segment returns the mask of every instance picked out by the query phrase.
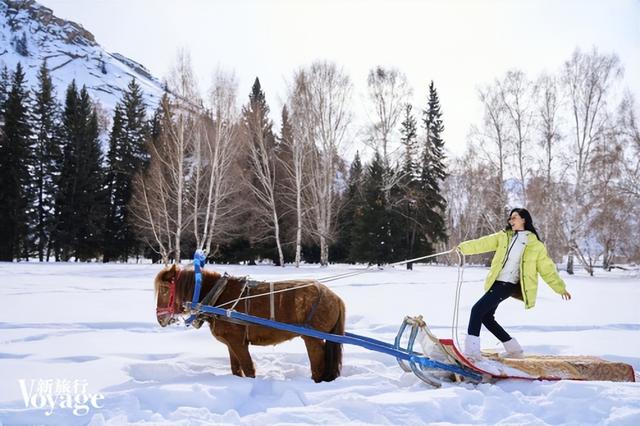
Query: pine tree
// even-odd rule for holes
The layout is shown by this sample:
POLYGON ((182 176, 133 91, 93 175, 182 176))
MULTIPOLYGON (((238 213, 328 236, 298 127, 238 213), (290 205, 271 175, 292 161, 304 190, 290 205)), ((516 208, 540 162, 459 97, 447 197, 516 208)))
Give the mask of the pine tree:
POLYGON ((35 136, 34 159, 34 176, 36 197, 35 206, 37 216, 35 226, 35 230, 38 255, 40 262, 49 257, 49 242, 54 222, 54 205, 56 185, 61 170, 62 155, 59 144, 59 107, 55 100, 51 78, 45 61, 40 68, 38 76, 38 86, 34 96, 35 100, 33 112, 33 131, 35 136))
POLYGON ((106 65, 103 56, 101 52, 100 54, 99 61, 101 73, 106 75, 107 73, 106 65))
POLYGON ((87 260, 98 256, 106 201, 103 185, 105 179, 102 168, 97 115, 85 87, 78 93, 74 80, 67 91, 62 130, 63 138, 63 164, 58 184, 59 190, 56 199, 56 240, 57 256, 67 261, 72 255, 78 260, 87 260))
POLYGON ((384 176, 386 172, 383 159, 377 151, 366 171, 363 187, 364 203, 360 208, 356 208, 352 236, 352 243, 350 249, 350 258, 354 261, 362 261, 383 264, 393 257, 392 248, 393 231, 386 198, 384 192, 384 176))
POLYGON ((19 38, 16 37, 14 40, 15 49, 18 54, 25 57, 29 56, 28 44, 27 39, 26 32, 23 32, 21 37, 19 38))
POLYGON ((255 224, 263 223, 262 227, 254 226, 252 234, 247 236, 252 244, 252 257, 261 257, 274 259, 278 263, 279 256, 276 251, 277 247, 274 243, 278 241, 281 236, 273 234, 273 239, 268 237, 275 227, 272 217, 272 212, 258 201, 255 192, 260 192, 263 199, 269 198, 266 182, 261 182, 255 170, 256 165, 252 163, 250 155, 252 149, 258 149, 262 145, 266 149, 271 168, 275 166, 276 139, 272 129, 273 124, 269 117, 270 109, 258 78, 256 77, 249 96, 249 102, 242 110, 245 134, 248 145, 247 156, 244 160, 244 165, 249 185, 253 194, 246 197, 250 213, 246 220, 255 224))
POLYGON ((77 178, 76 176, 79 146, 81 142, 77 140, 82 124, 79 116, 78 105, 79 101, 77 88, 74 79, 66 90, 65 106, 62 118, 61 136, 62 162, 61 172, 56 183, 58 190, 55 197, 55 222, 53 235, 55 258, 59 260, 67 260, 71 257, 74 244, 75 203, 74 184, 77 178))
POLYGON ((80 94, 80 103, 82 114, 89 119, 86 123, 83 149, 81 159, 86 172, 80 194, 78 207, 82 218, 78 231, 77 259, 88 260, 97 256, 101 253, 100 244, 102 240, 102 235, 106 197, 106 192, 103 185, 105 180, 102 165, 102 155, 99 138, 99 127, 97 113, 89 96, 87 89, 83 87, 80 94))
POLYGON ((337 222, 338 233, 336 242, 331 250, 333 261, 350 261, 354 262, 359 259, 352 259, 350 255, 351 251, 352 236, 354 232, 354 226, 356 214, 361 212, 364 205, 363 186, 364 171, 360 157, 359 152, 356 152, 354 159, 350 166, 346 190, 342 204, 343 208, 340 210, 337 222))
POLYGON ((106 187, 108 203, 105 224, 105 240, 103 244, 104 251, 103 262, 108 262, 113 258, 118 256, 119 249, 118 245, 123 239, 121 217, 121 204, 118 196, 121 191, 118 186, 121 182, 123 159, 123 142, 124 144, 123 115, 122 106, 118 103, 114 110, 113 122, 109 142, 109 149, 107 154, 106 187))
MULTIPOLYGON (((421 225, 419 222, 417 204, 418 192, 420 185, 420 172, 417 160, 417 125, 416 120, 412 113, 412 106, 408 103, 405 107, 404 119, 401 124, 401 142, 404 147, 404 152, 402 168, 402 177, 399 184, 398 195, 399 216, 398 220, 401 224, 402 236, 397 250, 404 251, 403 257, 407 259, 414 258, 416 254, 424 248, 420 246, 419 232, 421 225)), ((407 264, 408 269, 412 268, 411 264, 407 264)))
POLYGON ((288 108, 284 105, 281 114, 281 121, 280 134, 276 138, 276 145, 275 152, 278 160, 276 163, 276 189, 277 211, 292 213, 280 215, 280 227, 282 240, 290 243, 283 246, 284 255, 287 260, 292 258, 295 259, 295 245, 297 238, 297 218, 296 211, 297 207, 295 165, 294 162, 294 135, 292 125, 290 121, 288 108))
POLYGON ((164 119, 165 109, 162 105, 167 105, 169 101, 168 93, 166 91, 161 98, 159 103, 152 116, 149 125, 149 133, 150 141, 154 143, 159 141, 162 131, 162 124, 164 119))
POLYGON ((4 118, 7 98, 10 90, 10 86, 11 76, 8 69, 5 64, 0 71, 0 127, 4 126, 4 118))
POLYGON ((4 138, 0 151, 0 216, 0 260, 10 261, 14 258, 28 258, 30 243, 29 229, 31 206, 33 191, 31 175, 32 159, 31 134, 28 114, 29 94, 25 86, 25 76, 21 65, 19 62, 11 80, 11 86, 6 99, 3 130, 4 138))
POLYGON ((146 111, 147 107, 144 101, 142 89, 134 78, 132 79, 125 92, 123 98, 123 103, 125 115, 125 132, 130 145, 131 154, 129 167, 137 168, 149 162, 149 155, 146 149, 146 143, 149 137, 150 130, 148 121, 146 117, 146 111))
POLYGON ((417 171, 418 167, 416 160, 417 140, 417 125, 416 120, 412 113, 412 106, 408 103, 405 107, 404 121, 402 121, 400 130, 401 136, 401 142, 404 148, 403 165, 403 172, 406 177, 405 181, 408 180, 414 180, 418 175, 417 171))
POLYGON ((105 224, 104 256, 102 261, 107 262, 115 258, 126 260, 129 256, 138 252, 139 247, 130 218, 128 206, 132 195, 132 181, 134 176, 148 161, 148 155, 145 148, 145 144, 149 136, 149 126, 145 115, 146 108, 139 85, 133 79, 125 92, 121 104, 116 105, 107 158, 107 191, 109 201, 105 224))
MULTIPOLYGON (((280 135, 277 139, 278 152, 278 156, 285 165, 290 165, 293 160, 293 153, 292 151, 294 134, 292 125, 290 121, 288 109, 285 104, 282 110, 281 117, 281 122, 280 135)), ((283 182, 288 186, 292 183, 289 182, 291 176, 287 176, 287 180, 283 178, 283 182)))
POLYGON ((446 201, 441 194, 440 183, 445 179, 446 175, 444 144, 441 134, 444 130, 439 100, 433 81, 429 87, 429 99, 427 109, 423 111, 423 125, 426 135, 420 165, 421 169, 419 189, 420 193, 418 200, 418 217, 423 226, 423 234, 428 238, 425 242, 429 252, 433 251, 433 244, 439 241, 446 241, 447 236, 444 217, 446 206, 446 201))

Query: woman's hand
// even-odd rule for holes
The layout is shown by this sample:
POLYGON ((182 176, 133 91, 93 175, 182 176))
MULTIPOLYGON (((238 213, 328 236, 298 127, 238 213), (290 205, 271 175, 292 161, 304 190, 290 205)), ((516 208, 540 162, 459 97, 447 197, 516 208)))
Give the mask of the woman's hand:
POLYGON ((565 289, 565 292, 561 294, 562 299, 565 300, 571 300, 571 294, 567 291, 565 289))

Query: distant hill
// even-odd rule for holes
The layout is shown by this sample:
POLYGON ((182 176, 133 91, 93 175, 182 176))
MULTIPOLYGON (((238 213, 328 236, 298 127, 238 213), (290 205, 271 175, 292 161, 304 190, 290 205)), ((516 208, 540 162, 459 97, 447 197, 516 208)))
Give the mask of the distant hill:
POLYGON ((45 59, 50 70, 58 99, 63 102, 67 86, 75 79, 78 87, 86 86, 93 99, 98 101, 107 110, 112 110, 121 97, 123 91, 134 76, 145 94, 145 100, 148 107, 154 107, 158 104, 162 91, 162 84, 142 65, 117 53, 108 53, 96 41, 92 33, 83 28, 80 24, 55 17, 51 10, 32 0, 20 1, 0 0, 0 67, 6 65, 11 72, 20 61, 26 73, 29 86, 35 87, 39 68, 45 59))

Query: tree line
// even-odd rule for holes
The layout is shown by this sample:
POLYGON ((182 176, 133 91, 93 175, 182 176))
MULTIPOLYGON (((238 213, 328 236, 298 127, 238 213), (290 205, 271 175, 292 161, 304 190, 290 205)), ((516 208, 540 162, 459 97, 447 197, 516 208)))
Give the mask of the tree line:
POLYGON ((592 275, 596 265, 609 268, 617 262, 640 262, 640 244, 636 235, 640 225, 640 136, 634 97, 621 83, 624 69, 617 55, 601 53, 594 47, 588 51, 577 50, 554 72, 545 72, 533 78, 515 68, 477 90, 484 112, 483 120, 470 128, 468 150, 450 164, 450 175, 445 183, 444 196, 449 202, 447 213, 447 225, 452 243, 499 229, 510 207, 520 205, 529 207, 552 258, 559 262, 566 258, 566 270, 572 273, 575 259, 592 275))
POLYGON ((446 203, 440 192, 445 173, 442 114, 436 89, 432 82, 419 124, 407 100, 411 93, 404 75, 396 69, 377 67, 370 71, 367 83, 374 117, 366 138, 376 155, 364 163, 358 153, 349 166, 344 153, 355 142, 350 107, 353 89, 349 76, 334 63, 319 61, 296 72, 276 131, 266 97, 257 77, 246 103, 238 109, 237 84, 233 75, 218 71, 206 99, 197 92, 188 54, 182 52, 165 83, 166 92, 156 109, 146 106, 139 86, 133 79, 108 119, 98 104, 73 82, 66 90, 65 104, 59 106, 46 62, 41 66, 36 87, 28 89, 20 63, 12 73, 4 66, 0 84, 0 199, 4 200, 0 221, 5 238, 0 242, 0 260, 29 259, 124 261, 141 255, 166 262, 177 261, 197 248, 205 249, 213 260, 225 262, 272 260, 275 264, 336 261, 382 263, 432 251, 435 244, 447 240, 444 219, 446 203))
POLYGON ((432 84, 430 91, 431 107, 425 103, 423 117, 424 139, 418 141, 416 120, 406 102, 410 93, 405 76, 397 70, 378 67, 371 70, 368 85, 373 109, 378 112, 368 133, 376 154, 370 161, 363 164, 358 154, 349 168, 344 150, 354 143, 351 106, 353 88, 349 76, 334 63, 319 61, 294 73, 285 105, 280 112, 280 130, 275 130, 261 82, 256 78, 246 103, 237 109, 237 84, 232 75, 219 70, 205 100, 198 95, 188 54, 181 53, 166 82, 171 96, 164 96, 158 115, 158 136, 149 143, 150 162, 147 168, 134 179, 134 194, 131 209, 140 237, 165 260, 179 257, 186 247, 203 249, 218 261, 255 261, 268 258, 279 265, 309 261, 325 265, 332 261, 381 263, 402 258, 410 250, 421 252, 447 237, 444 228, 444 200, 439 194, 439 185, 445 176, 443 143, 440 136, 443 129, 437 91, 432 84), (403 144, 394 141, 407 152, 404 157, 388 153, 393 131, 405 113, 403 144))
POLYGON ((421 256, 503 228, 509 208, 527 206, 552 257, 558 262, 565 258, 570 272, 575 258, 592 274, 597 263, 609 268, 617 262, 640 261, 640 245, 633 230, 640 228, 640 135, 633 96, 621 86, 623 68, 616 54, 603 54, 594 49, 587 52, 577 51, 554 72, 532 78, 515 68, 477 90, 484 118, 470 128, 466 153, 448 160, 445 155, 443 114, 435 84, 431 82, 421 108, 411 105, 412 90, 402 72, 392 67, 372 67, 367 78, 368 121, 364 128, 354 123, 352 80, 337 64, 321 60, 293 72, 277 130, 264 91, 257 77, 245 103, 239 101, 235 75, 218 70, 205 97, 198 91, 188 53, 180 52, 165 84, 166 92, 157 106, 146 106, 139 86, 133 80, 109 118, 81 87, 68 86, 64 105, 58 105, 45 62, 40 69, 37 87, 27 90, 20 65, 12 72, 0 69, 0 198, 3 202, 0 221, 4 238, 0 243, 0 259, 126 260, 139 255, 166 262, 177 261, 201 247, 217 262, 255 262, 267 259, 277 264, 308 262, 350 262, 383 263, 421 256), (348 153, 364 141, 372 155, 348 153))
POLYGON ((104 135, 104 118, 99 106, 89 95, 86 87, 78 88, 74 81, 67 87, 64 105, 59 105, 47 66, 44 62, 39 70, 36 88, 27 88, 21 63, 11 73, 6 66, 0 71, 0 199, 4 207, 0 212, 0 260, 27 259, 35 257, 41 261, 52 259, 59 260, 123 259, 143 253, 128 217, 127 205, 130 199, 132 175, 148 160, 145 146, 150 129, 140 87, 133 80, 115 109, 107 154, 103 153, 101 142, 104 135))

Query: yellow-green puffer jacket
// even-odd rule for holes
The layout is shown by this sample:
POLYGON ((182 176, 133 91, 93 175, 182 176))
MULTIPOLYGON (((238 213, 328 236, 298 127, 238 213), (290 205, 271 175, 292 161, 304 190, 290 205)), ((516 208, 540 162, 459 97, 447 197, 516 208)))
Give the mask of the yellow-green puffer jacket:
MULTIPOLYGON (((557 294, 563 294, 565 290, 565 284, 559 275, 555 264, 548 255, 545 247, 533 233, 529 233, 527 242, 520 262, 520 283, 526 310, 535 307, 538 285, 538 273, 543 279, 557 294)), ((477 254, 496 251, 491 263, 490 271, 485 281, 484 290, 488 291, 500 273, 505 261, 506 252, 514 232, 510 230, 505 230, 481 238, 460 243, 458 247, 461 252, 466 255, 477 254)))

